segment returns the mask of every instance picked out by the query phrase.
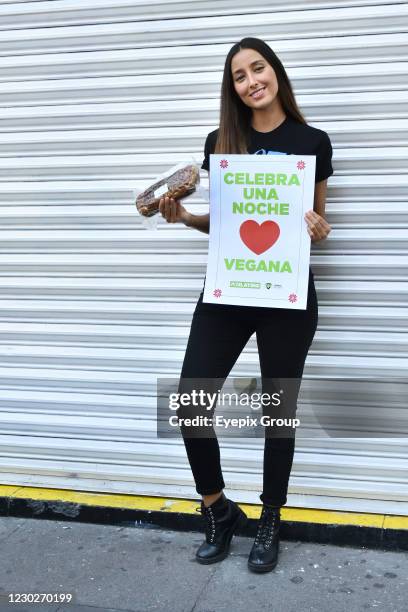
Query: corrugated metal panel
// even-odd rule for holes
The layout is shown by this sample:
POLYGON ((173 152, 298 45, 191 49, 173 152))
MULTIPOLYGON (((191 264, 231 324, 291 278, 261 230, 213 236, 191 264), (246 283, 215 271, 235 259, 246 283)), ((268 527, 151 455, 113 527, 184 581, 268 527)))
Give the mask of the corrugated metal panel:
MULTIPOLYGON (((333 385, 329 380, 373 379, 335 411, 364 404, 362 415, 382 425, 386 412, 391 433, 400 434, 407 410, 392 378, 407 378, 408 260, 407 163, 408 131, 407 46, 408 5, 403 2, 274 2, 259 0, 250 6, 242 1, 141 1, 75 0, 0 2, 0 295, 0 469, 2 482, 152 494, 196 496, 183 445, 176 441, 155 438, 155 383, 157 376, 179 375, 191 317, 205 272, 207 237, 199 232, 159 222, 158 231, 145 231, 134 211, 133 190, 191 153, 201 162, 205 135, 217 126, 220 83, 225 56, 232 43, 247 34, 265 38, 283 60, 308 123, 329 132, 334 148, 335 175, 329 180, 327 212, 333 230, 326 244, 313 246, 312 260, 319 300, 319 327, 306 364, 304 384, 321 389, 321 405, 330 411, 333 385), (390 395, 397 403, 391 407, 372 380, 388 379, 390 395)), ((407 449, 403 438, 341 439, 298 439, 288 504, 354 510, 408 513, 407 449)), ((225 478, 240 500, 257 501, 261 479, 261 440, 222 440, 225 478)), ((234 373, 252 376, 260 374, 254 337, 235 366, 234 373)), ((202 199, 192 197, 188 207, 200 214, 208 209, 202 199)))

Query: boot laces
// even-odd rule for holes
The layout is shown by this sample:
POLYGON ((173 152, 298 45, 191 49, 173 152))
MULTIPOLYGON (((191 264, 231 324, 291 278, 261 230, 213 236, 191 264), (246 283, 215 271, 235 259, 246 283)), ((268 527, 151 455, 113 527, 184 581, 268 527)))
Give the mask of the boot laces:
POLYGON ((271 507, 263 506, 261 516, 259 521, 258 528, 255 540, 255 544, 259 544, 262 543, 267 550, 271 544, 273 538, 277 531, 277 525, 279 514, 279 509, 271 507))
POLYGON ((197 507, 196 511, 201 513, 205 519, 205 531, 206 539, 208 543, 214 543, 215 536, 216 530, 216 524, 214 514, 211 506, 207 507, 202 503, 202 506, 197 507))

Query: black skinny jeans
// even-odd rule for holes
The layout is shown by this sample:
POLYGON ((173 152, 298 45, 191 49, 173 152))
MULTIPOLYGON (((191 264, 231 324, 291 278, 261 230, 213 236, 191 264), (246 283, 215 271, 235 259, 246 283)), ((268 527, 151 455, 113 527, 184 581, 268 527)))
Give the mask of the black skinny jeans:
MULTIPOLYGON (((317 327, 318 319, 318 307, 313 274, 309 267, 307 310, 299 310, 212 304, 202 302, 203 291, 200 295, 195 309, 180 378, 209 378, 226 379, 250 337, 256 333, 262 378, 302 378, 304 364, 317 327)), ((294 455, 295 436, 288 438, 265 438, 263 468, 263 491, 260 496, 261 502, 276 506, 283 506, 287 500, 288 483, 294 455)), ((215 493, 225 488, 221 467, 219 443, 216 437, 188 438, 181 427, 184 442, 198 493, 203 496, 215 493)))

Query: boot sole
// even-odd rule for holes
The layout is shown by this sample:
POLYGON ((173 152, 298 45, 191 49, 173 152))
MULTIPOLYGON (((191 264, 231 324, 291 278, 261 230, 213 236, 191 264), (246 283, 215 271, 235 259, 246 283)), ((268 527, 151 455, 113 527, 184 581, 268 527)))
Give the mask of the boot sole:
POLYGON ((196 556, 196 560, 201 564, 207 565, 222 561, 228 556, 232 538, 235 533, 238 529, 243 528, 247 525, 248 518, 244 512, 240 508, 240 513, 238 516, 236 521, 231 529, 231 532, 227 542, 226 547, 223 552, 216 556, 207 559, 196 556))
POLYGON ((260 566, 256 565, 253 565, 248 562, 248 567, 252 572, 259 573, 264 573, 272 571, 277 565, 278 561, 277 561, 272 564, 264 565, 260 566))

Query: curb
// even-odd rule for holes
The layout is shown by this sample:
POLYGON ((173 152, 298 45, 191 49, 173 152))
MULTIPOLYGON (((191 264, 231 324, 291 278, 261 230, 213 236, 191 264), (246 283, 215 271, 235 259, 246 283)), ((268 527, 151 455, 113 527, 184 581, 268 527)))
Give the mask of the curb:
MULTIPOLYGON (((201 500, 192 500, 132 495, 92 493, 80 491, 50 489, 4 485, 0 485, 0 516, 8 516, 52 520, 69 521, 144 528, 163 528, 181 531, 202 531, 202 518, 196 510, 201 500)), ((319 510, 321 509, 293 508, 284 506, 281 511, 281 539, 286 540, 371 548, 398 551, 408 550, 408 516, 389 515, 319 510)), ((248 525, 238 534, 247 537, 255 537, 257 521, 261 511, 261 505, 245 504, 238 504, 249 518, 248 525)))

